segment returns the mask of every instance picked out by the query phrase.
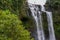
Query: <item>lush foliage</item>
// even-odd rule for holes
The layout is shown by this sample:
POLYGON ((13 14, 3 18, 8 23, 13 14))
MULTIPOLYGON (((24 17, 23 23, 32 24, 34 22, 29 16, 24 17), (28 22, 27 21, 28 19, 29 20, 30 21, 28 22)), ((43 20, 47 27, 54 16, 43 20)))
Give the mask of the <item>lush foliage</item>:
POLYGON ((24 28, 21 21, 18 19, 17 15, 13 14, 8 10, 4 11, 0 10, 0 40, 31 40, 30 37, 30 33, 26 30, 24 28))
POLYGON ((25 12, 25 0, 0 0, 0 9, 6 10, 6 9, 9 9, 11 12, 15 13, 15 14, 20 15, 20 18, 21 16, 26 16, 26 14, 25 14, 26 12, 25 12), (23 13, 22 11, 24 11, 23 13), (24 13, 24 14, 23 14, 24 13))

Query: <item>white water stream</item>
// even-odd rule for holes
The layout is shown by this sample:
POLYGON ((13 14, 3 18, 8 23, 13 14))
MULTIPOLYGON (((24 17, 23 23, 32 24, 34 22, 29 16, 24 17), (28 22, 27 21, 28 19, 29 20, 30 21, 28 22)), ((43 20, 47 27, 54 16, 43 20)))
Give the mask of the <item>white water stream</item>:
POLYGON ((37 36, 38 40, 45 40, 45 35, 43 30, 42 19, 42 15, 41 17, 42 13, 43 12, 40 12, 42 11, 45 12, 46 12, 48 24, 49 34, 49 39, 47 40, 56 40, 55 37, 53 25, 52 16, 52 12, 45 11, 45 7, 44 6, 46 2, 46 0, 27 0, 29 7, 31 11, 33 17, 36 22, 37 32, 37 36), (42 6, 41 7, 41 10, 41 11, 40 10, 39 12, 40 7, 39 9, 38 5, 42 6))
POLYGON ((47 12, 49 11, 46 12, 48 24, 49 34, 49 38, 50 36, 49 40, 56 40, 55 37, 53 25, 52 16, 52 12, 47 12))

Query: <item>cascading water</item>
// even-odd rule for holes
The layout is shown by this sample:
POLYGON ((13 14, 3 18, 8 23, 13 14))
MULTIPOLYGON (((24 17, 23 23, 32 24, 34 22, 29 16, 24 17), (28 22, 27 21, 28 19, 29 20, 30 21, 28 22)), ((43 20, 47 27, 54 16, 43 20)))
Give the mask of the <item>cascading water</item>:
POLYGON ((45 11, 45 7, 44 6, 46 2, 46 0, 27 0, 28 2, 29 7, 31 11, 33 17, 36 22, 37 32, 37 39, 34 40, 45 40, 45 36, 43 35, 45 35, 43 30, 42 21, 42 17, 41 14, 42 16, 42 11, 45 12, 46 12, 48 24, 49 34, 49 39, 47 40, 57 40, 55 38, 53 26, 52 17, 52 12, 45 11), (41 12, 39 9, 38 5, 42 6, 41 7, 41 12))
POLYGON ((50 39, 48 40, 56 40, 55 37, 53 25, 52 16, 52 12, 50 12, 46 11, 47 17, 48 24, 49 34, 50 39))
POLYGON ((38 40, 45 40, 44 35, 43 29, 42 26, 41 14, 41 13, 38 8, 38 6, 32 5, 29 4, 29 7, 32 13, 32 15, 34 18, 36 22, 37 30, 38 40))
POLYGON ((52 14, 52 12, 46 11, 45 11, 45 7, 44 6, 40 6, 43 8, 41 9, 43 12, 46 12, 48 24, 49 36, 49 40, 56 40, 55 37, 53 25, 52 14))
POLYGON ((44 5, 41 5, 41 11, 45 12, 45 8, 44 5))

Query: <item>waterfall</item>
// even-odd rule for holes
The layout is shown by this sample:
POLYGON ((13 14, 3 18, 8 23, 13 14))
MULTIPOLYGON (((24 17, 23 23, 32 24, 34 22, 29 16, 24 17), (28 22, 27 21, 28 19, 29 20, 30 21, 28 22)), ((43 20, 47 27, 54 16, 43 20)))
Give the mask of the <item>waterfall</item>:
POLYGON ((45 12, 46 12, 48 24, 49 36, 49 40, 56 40, 55 37, 53 25, 52 14, 52 12, 46 11, 45 10, 45 8, 42 4, 41 6, 41 11, 45 12))
POLYGON ((44 6, 46 2, 46 0, 28 0, 28 5, 31 11, 31 13, 35 21, 37 29, 37 37, 35 38, 38 38, 34 40, 46 40, 45 37, 44 31, 43 31, 42 18, 42 11, 45 12, 46 12, 48 24, 49 35, 49 39, 47 40, 56 40, 55 37, 53 25, 52 16, 52 12, 50 12, 46 11, 44 6), (41 10, 40 12, 40 8, 37 6, 40 5, 41 6, 41 10))
POLYGON ((45 40, 44 35, 42 24, 42 20, 41 13, 39 10, 38 6, 32 5, 29 4, 29 7, 31 11, 32 15, 36 22, 37 30, 37 32, 38 40, 45 40))
POLYGON ((45 5, 45 4, 47 0, 27 0, 28 3, 30 3, 38 5, 45 5))
POLYGON ((50 12, 46 11, 47 17, 48 24, 49 34, 50 39, 48 40, 56 40, 55 37, 53 25, 52 16, 52 12, 50 12))
POLYGON ((45 12, 45 8, 44 5, 41 5, 41 11, 45 12))

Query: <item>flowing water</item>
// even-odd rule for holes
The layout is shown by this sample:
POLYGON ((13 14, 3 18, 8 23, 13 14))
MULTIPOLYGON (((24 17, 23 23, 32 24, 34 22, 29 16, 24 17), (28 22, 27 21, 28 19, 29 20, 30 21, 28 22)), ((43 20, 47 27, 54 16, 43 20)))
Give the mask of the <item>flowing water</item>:
POLYGON ((46 12, 48 24, 49 34, 49 38, 50 36, 49 40, 56 40, 55 37, 53 25, 52 16, 52 12, 47 12, 49 11, 46 12))
POLYGON ((42 11, 45 12, 46 12, 48 24, 49 34, 49 39, 47 40, 56 40, 55 37, 53 25, 52 16, 52 12, 45 11, 45 7, 44 6, 46 2, 46 0, 33 0, 35 1, 31 0, 28 0, 28 4, 31 11, 31 13, 35 21, 37 29, 37 38, 36 36, 37 39, 35 40, 46 40, 45 37, 44 31, 43 31, 42 18, 42 11), (37 6, 40 5, 41 6, 41 10, 40 12, 40 8, 37 6))
POLYGON ((37 30, 37 32, 38 40, 45 40, 44 35, 42 24, 42 20, 41 13, 38 8, 38 6, 32 5, 29 4, 29 7, 31 11, 32 15, 36 22, 37 30))
POLYGON ((47 0, 27 0, 29 4, 30 3, 38 5, 45 5, 46 1, 47 0))

